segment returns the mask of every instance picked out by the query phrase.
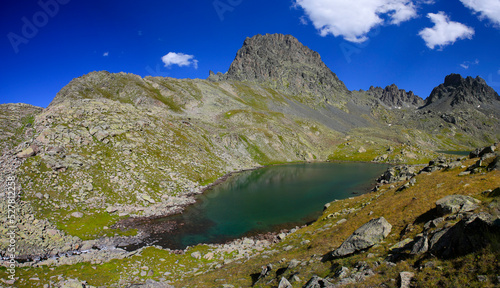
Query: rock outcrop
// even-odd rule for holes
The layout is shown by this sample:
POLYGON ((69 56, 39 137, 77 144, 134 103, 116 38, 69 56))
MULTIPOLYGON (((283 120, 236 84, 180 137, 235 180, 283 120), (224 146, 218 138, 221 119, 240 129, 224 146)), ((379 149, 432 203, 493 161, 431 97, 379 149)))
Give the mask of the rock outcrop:
POLYGON ((282 277, 282 279, 280 281, 278 288, 293 288, 293 286, 291 284, 286 278, 282 277))
POLYGON ((303 287, 304 288, 320 288, 335 287, 327 280, 317 276, 313 276, 303 287))
POLYGON ((475 158, 482 157, 486 154, 495 153, 495 151, 499 151, 498 150, 497 146, 500 145, 500 144, 496 144, 494 145, 493 145, 481 148, 478 148, 473 151, 472 150, 469 154, 469 158, 471 159, 475 158))
POLYGON ((396 182, 409 180, 418 174, 418 167, 406 165, 399 165, 397 166, 389 167, 386 172, 380 176, 377 180, 378 183, 383 184, 394 183, 396 182))
POLYGON ((375 87, 371 86, 367 92, 386 105, 391 108, 416 108, 420 107, 424 105, 424 100, 420 97, 416 95, 411 91, 407 92, 403 89, 399 89, 395 84, 393 84, 383 89, 380 87, 375 87))
POLYGON ((441 229, 432 233, 429 241, 430 243, 430 251, 435 255, 442 258, 450 258, 465 255, 477 251, 491 243, 491 239, 490 234, 494 234, 499 235, 499 219, 488 213, 481 212, 479 213, 464 217, 461 221, 451 227, 441 229))
POLYGON ((450 195, 441 199, 436 202, 436 206, 439 214, 444 215, 456 213, 460 213, 472 211, 477 208, 480 201, 469 196, 459 195, 450 195))
POLYGON ((400 288, 409 288, 411 287, 410 284, 413 277, 415 276, 413 272, 409 272, 405 271, 404 272, 400 272, 399 276, 399 280, 400 288))
POLYGON ((378 243, 388 236, 393 226, 383 217, 379 217, 381 218, 373 219, 359 228, 341 244, 341 246, 332 252, 332 257, 341 257, 352 254, 358 251, 366 249, 378 243))
MULTIPOLYGON (((442 259, 447 259, 465 255, 471 253, 475 252, 490 245, 499 235, 500 219, 498 216, 498 210, 492 209, 493 214, 485 212, 477 212, 479 207, 480 201, 468 196, 460 195, 450 195, 438 200, 436 203, 438 217, 425 223, 423 231, 413 239, 409 238, 403 240, 395 245, 396 249, 392 249, 393 254, 390 258, 396 259, 406 252, 412 255, 418 255, 429 253, 442 259)), ((487 197, 498 197, 497 189, 488 193, 487 197)), ((492 208, 499 203, 495 199, 490 206, 492 208)))

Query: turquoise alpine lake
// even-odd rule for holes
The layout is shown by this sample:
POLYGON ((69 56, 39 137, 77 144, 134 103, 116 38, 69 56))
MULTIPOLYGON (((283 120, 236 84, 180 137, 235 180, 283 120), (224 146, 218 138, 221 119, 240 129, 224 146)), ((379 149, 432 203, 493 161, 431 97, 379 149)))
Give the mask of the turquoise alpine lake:
POLYGON ((196 204, 190 206, 181 214, 153 220, 151 224, 156 227, 173 225, 175 229, 162 233, 162 229, 156 229, 141 246, 153 244, 172 249, 181 249, 201 243, 222 243, 245 236, 252 236, 257 234, 288 229, 313 221, 321 215, 325 203, 347 198, 368 192, 375 183, 375 179, 385 171, 389 166, 384 164, 364 163, 310 163, 272 166, 235 174, 231 176, 224 182, 213 187, 198 197, 196 204))

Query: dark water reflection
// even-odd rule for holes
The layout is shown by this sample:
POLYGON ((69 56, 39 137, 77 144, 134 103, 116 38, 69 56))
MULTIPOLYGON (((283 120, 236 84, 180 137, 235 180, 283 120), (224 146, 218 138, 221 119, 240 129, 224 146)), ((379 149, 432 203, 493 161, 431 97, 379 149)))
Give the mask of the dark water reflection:
POLYGON ((274 231, 279 228, 290 228, 315 220, 321 213, 324 204, 337 199, 343 199, 366 192, 374 184, 374 180, 387 169, 388 165, 383 165, 367 163, 315 163, 311 164, 297 164, 268 167, 252 171, 248 171, 232 176, 223 183, 214 187, 200 196, 196 204, 187 208, 183 214, 155 220, 155 222, 174 221, 178 223, 178 229, 170 232, 153 234, 144 244, 154 244, 173 249, 183 249, 187 246, 195 245, 201 243, 221 243, 237 238, 254 234, 274 231))

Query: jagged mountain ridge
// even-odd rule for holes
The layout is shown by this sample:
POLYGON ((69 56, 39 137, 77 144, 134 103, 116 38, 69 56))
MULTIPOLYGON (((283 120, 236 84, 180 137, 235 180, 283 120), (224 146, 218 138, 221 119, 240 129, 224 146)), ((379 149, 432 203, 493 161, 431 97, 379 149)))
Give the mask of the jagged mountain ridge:
POLYGON ((406 92, 404 89, 400 89, 394 84, 393 84, 383 89, 380 87, 375 87, 371 86, 367 92, 372 95, 383 103, 389 107, 394 108, 398 107, 413 108, 417 108, 423 106, 425 102, 422 98, 416 95, 411 91, 406 92))
POLYGON ((480 77, 473 78, 469 76, 465 78, 458 74, 451 74, 445 77, 444 83, 434 88, 430 95, 426 100, 425 107, 427 109, 437 109, 447 111, 464 108, 465 107, 477 107, 477 108, 498 110, 500 107, 500 97, 493 88, 487 85, 486 81, 480 77))

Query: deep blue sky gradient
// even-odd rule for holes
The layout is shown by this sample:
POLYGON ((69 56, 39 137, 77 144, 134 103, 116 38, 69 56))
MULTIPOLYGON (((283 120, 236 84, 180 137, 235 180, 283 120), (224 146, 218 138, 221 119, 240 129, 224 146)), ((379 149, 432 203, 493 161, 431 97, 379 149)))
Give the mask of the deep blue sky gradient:
MULTIPOLYGON (((339 37, 330 36, 322 37, 309 21, 308 25, 301 24, 300 18, 305 13, 300 9, 293 8, 291 0, 274 1, 252 0, 216 0, 225 3, 237 3, 231 10, 224 13, 222 19, 214 7, 214 0, 172 1, 130 1, 60 0, 59 11, 49 18, 26 43, 19 44, 17 54, 8 37, 11 32, 23 37, 23 16, 33 23, 33 16, 45 13, 37 1, 3 0, 0 6, 0 103, 14 103, 21 102, 46 107, 61 88, 75 78, 93 71, 103 70, 132 73, 142 76, 165 76, 177 78, 207 78, 209 70, 226 72, 245 38, 256 34, 275 33, 291 34, 308 47, 319 52, 327 66, 352 90, 367 89, 372 85, 384 87, 393 83, 424 98, 451 73, 483 77, 495 90, 500 91, 500 29, 492 25, 486 20, 481 20, 457 0, 437 0, 435 4, 422 6, 419 12, 419 17, 399 25, 382 26, 370 32, 370 40, 360 45, 348 42, 339 37), (434 26, 425 14, 443 11, 454 21, 460 22, 475 29, 473 40, 460 40, 442 49, 429 49, 417 34, 424 28, 434 26), (192 54, 199 62, 199 67, 164 67, 160 58, 170 52, 192 54), (465 69, 459 65, 468 61, 473 63, 476 59, 480 62, 465 69), (353 52, 346 58, 345 50, 353 52)), ((45 3, 57 0, 41 0, 45 3)))

